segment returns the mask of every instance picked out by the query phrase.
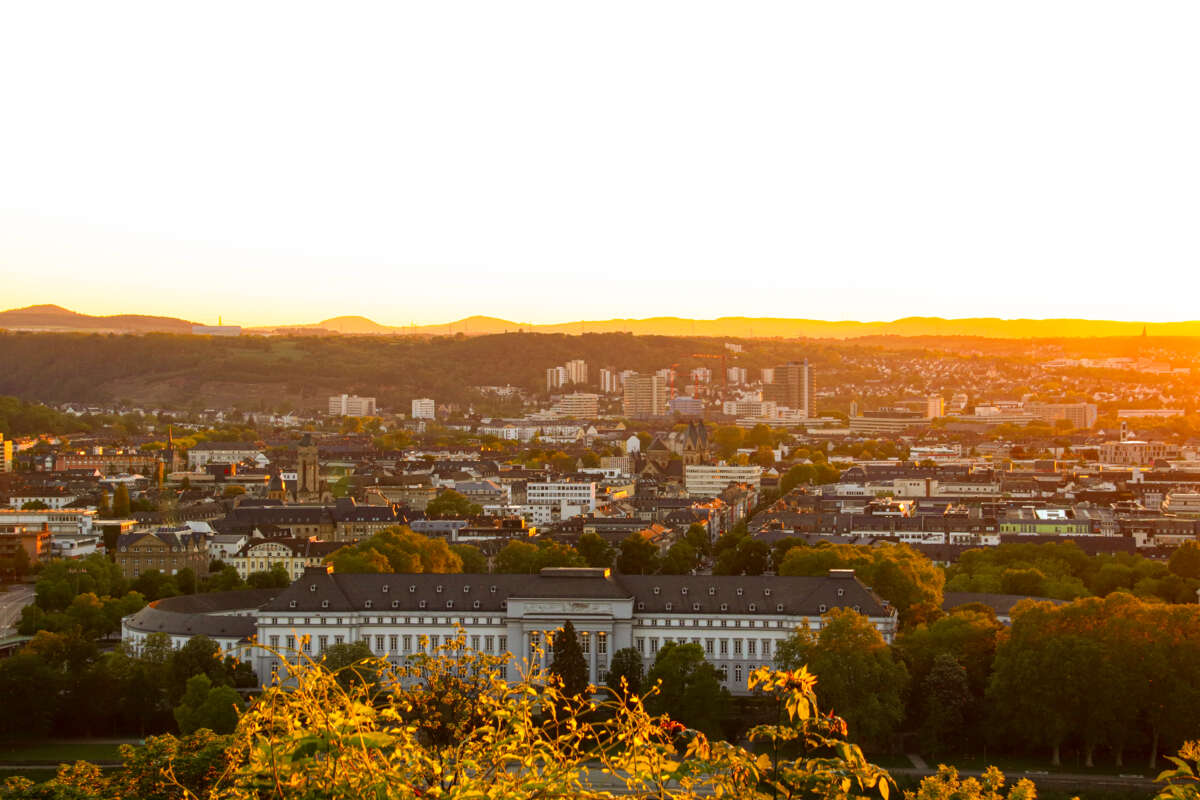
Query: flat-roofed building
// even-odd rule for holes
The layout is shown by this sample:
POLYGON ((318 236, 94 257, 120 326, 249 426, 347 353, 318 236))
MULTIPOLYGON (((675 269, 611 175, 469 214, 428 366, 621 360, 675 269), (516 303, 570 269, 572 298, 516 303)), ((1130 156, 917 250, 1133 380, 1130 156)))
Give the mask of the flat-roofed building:
POLYGON ((717 497, 731 484, 746 484, 757 490, 761 487, 762 468, 756 465, 742 466, 689 464, 684 467, 684 480, 686 492, 693 497, 717 497))

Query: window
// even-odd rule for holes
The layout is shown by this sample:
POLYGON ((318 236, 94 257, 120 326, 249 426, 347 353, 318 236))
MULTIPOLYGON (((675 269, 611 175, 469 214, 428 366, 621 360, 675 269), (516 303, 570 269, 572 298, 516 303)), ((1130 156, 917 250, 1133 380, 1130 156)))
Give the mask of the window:
POLYGON ((324 635, 318 636, 319 652, 324 652, 328 647, 328 636, 324 635))
POLYGON ((480 652, 480 641, 481 637, 477 635, 471 635, 471 647, 473 651, 480 652))
POLYGON ((399 601, 394 599, 391 603, 391 607, 394 608, 398 608, 399 606, 399 601))
POLYGON ((496 585, 491 585, 489 589, 490 593, 496 593, 497 589, 496 585))
POLYGON ((581 652, 585 655, 590 654, 591 648, 591 637, 589 633, 585 631, 580 634, 580 638, 581 652))
POLYGON ((748 607, 748 611, 752 612, 756 611, 756 604, 754 603, 750 603, 748 607))
POLYGON ((344 636, 340 635, 335 635, 334 640, 335 644, 339 645, 344 643, 344 636))
POLYGON ((295 648, 296 644, 296 639, 294 635, 287 635, 286 638, 286 647, 290 650, 295 648))
POLYGON ((327 600, 323 600, 321 604, 322 609, 323 608, 328 608, 329 606, 329 601, 327 600))
POLYGON ((769 588, 764 588, 764 596, 768 597, 771 596, 771 589, 769 588))
POLYGON ((711 586, 708 588, 708 592, 709 596, 714 596, 716 592, 716 588, 711 586))
POLYGON ((439 646, 440 635, 435 634, 430 636, 430 652, 433 653, 439 646))
POLYGON ((365 603, 365 608, 372 608, 372 600, 366 600, 365 603))
POLYGON ((757 641, 754 639, 747 639, 747 655, 751 657, 757 657, 757 641))
POLYGON ((410 585, 409 590, 410 593, 415 593, 416 589, 416 585, 410 585))
POLYGON ((436 592, 438 593, 442 593, 443 591, 443 585, 439 584, 436 587, 436 592))
POLYGON ((480 608, 480 601, 478 600, 474 600, 472 606, 475 610, 476 609, 480 608))
POLYGON ((608 641, 606 632, 599 632, 597 635, 597 651, 598 655, 603 656, 607 655, 608 649, 608 641))
POLYGON ((650 637, 649 641, 650 653, 653 655, 658 653, 659 647, 659 639, 656 637, 650 637))
POLYGON ((494 636, 484 636, 484 652, 490 654, 494 652, 494 636))
POLYGON ((728 649, 729 640, 723 638, 719 640, 719 655, 723 657, 728 655, 728 649))
POLYGON ((446 603, 446 607, 452 609, 454 606, 454 601, 449 599, 446 603))
POLYGON ((294 599, 289 602, 289 607, 291 608, 295 608, 297 607, 297 603, 294 599))
POLYGON ((384 652, 384 635, 375 635, 375 653, 380 654, 384 652))
POLYGON ((645 609, 645 605, 644 602, 639 601, 637 604, 637 609, 640 611, 645 609))
POLYGON ((739 586, 736 590, 737 597, 738 596, 743 596, 744 592, 743 588, 739 586))
POLYGON ((403 635, 403 651, 406 655, 412 652, 412 635, 403 635))
POLYGON ((385 583, 382 587, 382 592, 385 593, 389 592, 389 585, 385 583))
POLYGON ((742 680, 742 676, 743 668, 741 664, 735 665, 734 679, 736 683, 740 684, 742 680))
POLYGON ((714 652, 714 646, 715 640, 711 638, 706 638, 704 644, 704 649, 706 655, 711 657, 714 652))
POLYGON ((393 653, 398 652, 398 635, 389 635, 388 641, 389 645, 388 652, 393 653))
POLYGON ((423 599, 419 601, 419 608, 424 609, 427 607, 427 601, 423 599))
POLYGON ((734 640, 734 655, 740 658, 743 654, 743 640, 739 638, 734 640))
POLYGON ((529 650, 531 655, 533 655, 539 646, 540 640, 540 634, 537 632, 531 632, 529 635, 529 650))
POLYGON ((698 602, 693 602, 692 606, 692 610, 695 611, 699 611, 700 609, 700 603, 698 602))
POLYGON ((776 605, 776 611, 780 613, 784 612, 784 604, 780 603, 776 605))
POLYGON ((280 637, 277 635, 270 635, 269 638, 269 645, 271 649, 278 650, 279 646, 279 641, 280 637))
POLYGON ((673 607, 671 602, 669 600, 665 605, 665 610, 669 612, 670 610, 671 612, 673 607))
POLYGON ((684 597, 688 594, 688 587, 686 587, 686 586, 681 588, 681 593, 684 597))
POLYGON ((507 636, 498 636, 498 647, 501 652, 507 651, 507 636))
POLYGON ((638 653, 645 656, 645 646, 646 642, 644 637, 635 637, 635 647, 638 653))
POLYGON ((820 604, 819 607, 819 612, 823 614, 827 611, 827 606, 824 604, 820 604))
POLYGON ((771 658, 771 646, 772 640, 767 638, 761 639, 762 651, 762 656, 765 658, 771 658))
MULTIPOLYGON (((726 603, 721 603, 720 605, 720 609, 723 613, 724 612, 728 610, 728 604, 726 603)), ((722 622, 724 623, 724 619, 722 622)))
POLYGON ((654 587, 653 588, 653 594, 655 595, 659 595, 660 593, 660 587, 656 586, 654 587))

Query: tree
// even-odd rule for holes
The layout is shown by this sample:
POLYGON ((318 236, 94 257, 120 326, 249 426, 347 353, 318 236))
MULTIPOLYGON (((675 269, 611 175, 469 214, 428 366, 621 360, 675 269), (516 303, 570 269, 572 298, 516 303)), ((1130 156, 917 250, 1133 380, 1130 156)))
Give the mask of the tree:
POLYGON ((228 734, 233 732, 243 705, 241 699, 236 690, 228 686, 214 686, 208 675, 200 674, 189 679, 180 703, 173 712, 181 733, 188 735, 200 729, 207 729, 219 734, 228 734))
POLYGON ((1173 551, 1168 562, 1170 572, 1183 578, 1200 579, 1200 542, 1192 541, 1187 541, 1173 551))
POLYGON ((595 533, 589 532, 582 535, 575 547, 590 567, 611 567, 615 554, 614 548, 602 537, 595 533))
POLYGON ((21 510, 46 510, 50 508, 45 502, 38 500, 31 500, 33 501, 28 501, 22 504, 21 510))
POLYGON ((712 545, 708 528, 704 525, 697 522, 690 525, 684 536, 684 541, 692 547, 699 555, 707 557, 712 552, 712 545))
POLYGON ((589 684, 589 668, 579 643, 577 634, 571 621, 567 620, 562 628, 555 632, 552 645, 553 657, 549 668, 551 673, 558 676, 562 680, 563 692, 570 697, 579 696, 587 691, 589 684))
POLYGON ((356 683, 367 683, 378 678, 379 666, 368 644, 361 640, 356 642, 336 644, 327 647, 321 654, 321 664, 330 672, 334 674, 341 685, 348 688, 356 683))
POLYGON ((701 731, 710 736, 719 736, 724 722, 729 716, 730 696, 714 666, 705 659, 704 652, 700 645, 668 642, 659 651, 652 667, 646 677, 646 684, 651 687, 657 686, 657 691, 645 700, 646 710, 653 714, 667 714, 687 726, 701 731))
POLYGON ((770 547, 764 542, 749 536, 742 536, 737 538, 735 547, 727 547, 721 551, 713 568, 713 575, 761 575, 768 567, 770 555, 770 547))
POLYGON ((616 563, 617 572, 627 574, 655 574, 659 571, 660 563, 657 545, 641 532, 635 532, 628 535, 620 544, 620 550, 616 563))
POLYGON ((922 699, 921 727, 920 732, 923 751, 932 755, 946 752, 959 742, 963 741, 973 704, 973 698, 965 670, 952 655, 944 653, 937 656, 932 667, 920 685, 920 692, 922 699))
POLYGON ((801 626, 777 647, 775 662, 780 669, 792 670, 804 665, 818 677, 817 694, 824 704, 843 717, 860 740, 883 745, 894 732, 904 717, 904 696, 908 682, 907 670, 894 656, 879 632, 866 616, 847 608, 833 610, 824 616, 819 633, 801 626))
POLYGON ((879 595, 898 609, 902 622, 907 622, 906 615, 908 609, 920 603, 941 607, 944 572, 923 555, 906 545, 887 543, 872 547, 823 543, 816 547, 795 548, 788 552, 778 570, 780 575, 823 575, 833 568, 850 568, 879 595))
POLYGON ((633 648, 622 648, 613 654, 606 679, 606 685, 622 696, 625 691, 632 696, 637 696, 641 694, 644 677, 644 668, 642 656, 633 648), (621 680, 626 682, 623 690, 621 680))
POLYGON ((131 509, 130 504, 130 498, 127 485, 124 483, 118 483, 114 491, 112 506, 112 513, 114 518, 120 519, 128 517, 131 509))
POLYGON ((995 766, 989 767, 980 778, 969 777, 961 780, 956 769, 940 764, 937 774, 923 778, 916 792, 906 792, 906 798, 913 800, 1007 800, 1036 800, 1036 788, 1033 782, 1027 778, 1022 779, 1004 795, 1005 777, 995 766))
POLYGON ((544 567, 570 567, 586 565, 582 557, 571 547, 546 540, 539 541, 537 545, 526 542, 513 540, 500 550, 495 559, 495 572, 503 574, 536 574, 544 567))
POLYGON ((226 685, 233 683, 227 667, 220 657, 220 649, 216 642, 204 635, 199 635, 191 638, 178 650, 171 655, 168 666, 168 697, 176 703, 183 695, 191 678, 201 675, 206 676, 211 684, 226 685))
POLYGON ((441 492, 426 505, 425 511, 428 517, 433 518, 456 517, 469 517, 476 516, 482 513, 482 507, 471 502, 467 497, 453 490, 448 489, 441 492))
POLYGON ((41 656, 28 652, 20 652, 15 655, 0 661, 0 695, 5 698, 5 711, 0 716, 0 733, 13 737, 40 737, 46 735, 59 711, 59 692, 65 681, 63 674, 54 668, 41 656))
POLYGON ((485 574, 489 572, 487 558, 478 547, 468 544, 453 544, 449 546, 453 553, 459 557, 462 562, 462 572, 468 574, 485 574))
POLYGON ((285 588, 291 584, 291 577, 282 565, 276 564, 269 570, 252 572, 247 577, 246 582, 249 587, 257 589, 270 588, 285 588))
POLYGON ((426 537, 413 531, 405 526, 386 528, 365 541, 335 550, 326 560, 333 563, 336 572, 432 573, 460 573, 462 569, 462 560, 443 539, 426 537))
POLYGON ((670 546, 665 556, 660 560, 660 572, 664 574, 673 574, 677 575, 688 574, 698 566, 699 559, 698 555, 691 545, 684 541, 678 541, 670 546))
POLYGON ((185 567, 178 570, 175 574, 175 582, 180 592, 185 595, 195 594, 197 590, 197 577, 193 569, 189 567, 185 567))

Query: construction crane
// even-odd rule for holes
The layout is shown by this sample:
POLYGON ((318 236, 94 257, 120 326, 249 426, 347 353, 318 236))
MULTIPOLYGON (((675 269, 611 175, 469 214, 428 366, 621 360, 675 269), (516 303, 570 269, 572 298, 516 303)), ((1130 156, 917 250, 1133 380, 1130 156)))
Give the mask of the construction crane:
POLYGON ((721 361, 722 389, 721 399, 722 403, 728 398, 728 384, 727 353, 718 354, 707 354, 693 353, 689 357, 701 359, 717 359, 721 361))

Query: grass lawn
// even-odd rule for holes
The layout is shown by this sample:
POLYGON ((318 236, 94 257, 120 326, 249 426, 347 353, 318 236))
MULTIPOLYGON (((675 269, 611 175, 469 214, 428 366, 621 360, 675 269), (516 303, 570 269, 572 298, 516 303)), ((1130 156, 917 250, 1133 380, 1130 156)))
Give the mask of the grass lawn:
POLYGON ((1002 756, 988 758, 947 756, 939 759, 924 756, 927 763, 934 769, 940 763, 948 763, 960 770, 983 770, 990 765, 996 765, 1007 777, 1011 776, 1015 780, 1026 776, 1036 778, 1036 773, 1068 773, 1106 775, 1134 775, 1153 778, 1164 768, 1162 759, 1158 770, 1147 769, 1145 756, 1139 755, 1127 760, 1124 766, 1118 767, 1108 759, 1097 758, 1095 767, 1084 767, 1081 758, 1078 764, 1073 757, 1064 756, 1062 765, 1058 767, 1051 766, 1049 759, 1030 756, 1002 756))
POLYGON ((69 763, 80 760, 95 762, 119 762, 119 744, 111 743, 93 743, 89 742, 67 743, 32 742, 28 743, 2 742, 0 746, 0 765, 7 763, 45 763, 50 764, 69 763))

